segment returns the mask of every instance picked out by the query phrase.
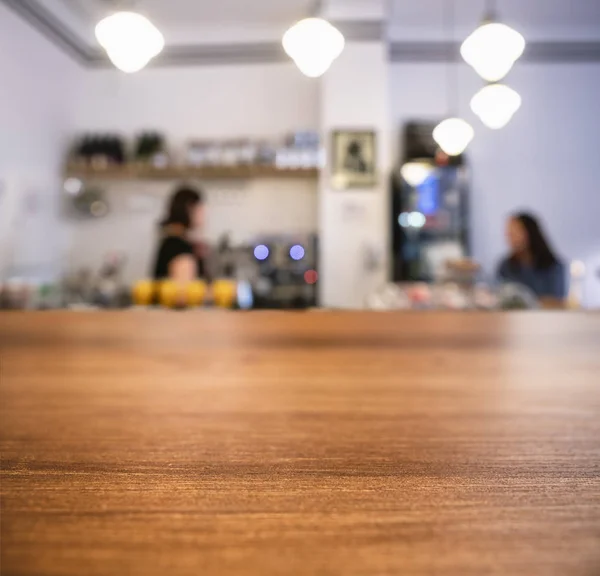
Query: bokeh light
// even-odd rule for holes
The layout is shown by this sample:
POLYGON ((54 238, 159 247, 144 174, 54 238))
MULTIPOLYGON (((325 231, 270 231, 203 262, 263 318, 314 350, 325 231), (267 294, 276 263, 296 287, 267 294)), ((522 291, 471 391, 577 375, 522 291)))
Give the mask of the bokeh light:
POLYGON ((399 215, 398 220, 400 226, 405 228, 409 226, 409 214, 405 212, 404 212, 399 215))
POLYGON ((79 194, 83 188, 83 182, 76 178, 67 178, 64 183, 64 189, 68 194, 75 195, 79 194))
POLYGON ((293 260, 298 261, 302 260, 304 258, 305 254, 305 249, 300 245, 295 245, 290 248, 290 256, 293 260))
POLYGON ((256 246, 254 250, 254 255, 257 260, 262 261, 266 260, 269 256, 270 252, 268 247, 264 245, 260 245, 256 246))
POLYGON ((420 212, 411 212, 408 216, 408 221, 410 226, 416 228, 421 228, 425 225, 426 221, 425 215, 420 212))
POLYGON ((318 275, 316 271, 314 270, 309 270, 305 272, 304 277, 306 283, 310 285, 315 285, 318 279, 318 275))

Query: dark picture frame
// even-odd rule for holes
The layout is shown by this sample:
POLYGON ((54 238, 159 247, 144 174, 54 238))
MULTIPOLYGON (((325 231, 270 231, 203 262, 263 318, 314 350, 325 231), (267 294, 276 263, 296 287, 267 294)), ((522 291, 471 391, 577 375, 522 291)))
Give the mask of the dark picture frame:
POLYGON ((376 132, 372 130, 335 130, 332 134, 332 149, 331 178, 333 187, 337 189, 371 189, 377 184, 377 151, 376 132))

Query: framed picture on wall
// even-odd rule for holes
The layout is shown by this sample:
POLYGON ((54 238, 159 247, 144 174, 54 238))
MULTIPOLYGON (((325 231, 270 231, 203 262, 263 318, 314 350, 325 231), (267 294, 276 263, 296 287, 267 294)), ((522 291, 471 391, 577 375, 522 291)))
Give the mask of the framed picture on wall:
POLYGON ((338 189, 357 188, 371 188, 375 186, 377 173, 376 135, 375 131, 353 130, 338 130, 333 132, 332 149, 332 167, 331 174, 333 187, 338 189))

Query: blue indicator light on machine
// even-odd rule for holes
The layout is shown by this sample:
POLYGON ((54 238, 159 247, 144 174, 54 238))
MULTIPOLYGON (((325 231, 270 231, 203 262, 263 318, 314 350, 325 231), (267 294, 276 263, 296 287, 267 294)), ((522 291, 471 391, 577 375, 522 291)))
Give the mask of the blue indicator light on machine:
POLYGON ((269 256, 269 249, 267 246, 263 245, 259 245, 255 247, 254 251, 254 255, 257 260, 262 261, 266 260, 269 256))
POLYGON ((295 245, 291 247, 290 252, 290 256, 293 260, 298 261, 302 260, 305 256, 305 252, 304 248, 300 245, 295 245))

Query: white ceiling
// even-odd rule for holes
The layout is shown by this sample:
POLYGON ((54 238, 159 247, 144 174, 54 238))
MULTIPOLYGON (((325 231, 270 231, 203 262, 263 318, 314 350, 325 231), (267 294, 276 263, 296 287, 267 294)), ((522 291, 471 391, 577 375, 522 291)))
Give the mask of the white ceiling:
MULTIPOLYGON (((315 4, 315 0, 138 0, 130 4, 136 9, 144 13, 159 25, 170 26, 188 26, 192 24, 205 25, 233 24, 274 25, 290 23, 310 13, 315 4)), ((106 13, 112 7, 119 5, 112 0, 61 0, 73 10, 78 11, 82 16, 97 19, 106 13)))
MULTIPOLYGON (((600 27, 600 0, 496 0, 494 3, 499 14, 504 20, 517 20, 527 26, 553 26, 562 24, 579 25, 586 26, 593 23, 600 27)), ((392 0, 392 18, 397 22, 405 22, 409 25, 424 26, 433 18, 439 17, 443 10, 443 4, 453 0, 392 0)), ((462 23, 479 19, 485 10, 487 2, 483 0, 456 0, 454 4, 456 13, 457 22, 462 23)))
MULTIPOLYGON (((93 30, 96 22, 116 6, 130 4, 147 15, 164 32, 168 45, 195 45, 276 40, 285 28, 298 19, 310 14, 316 5, 315 0, 38 0, 74 33, 91 46, 95 46, 93 30)), ((496 5, 502 20, 514 26, 529 40, 600 40, 600 0, 496 0, 496 5)), ((386 0, 389 8, 391 37, 395 40, 435 40, 449 37, 443 25, 443 3, 454 1, 456 15, 455 38, 463 37, 476 26, 484 13, 485 0, 386 0)), ((351 3, 359 0, 343 0, 351 3)))
MULTIPOLYGON (((600 0, 495 0, 494 4, 500 18, 523 33, 529 38, 558 39, 565 37, 575 40, 580 36, 584 38, 600 38, 600 0)), ((393 27, 402 31, 412 39, 422 32, 428 33, 437 30, 439 35, 444 31, 444 4, 454 0, 392 0, 390 21, 393 27)), ((454 4, 456 28, 457 32, 461 33, 476 26, 485 12, 487 0, 455 0, 454 4)))
MULTIPOLYGON (((129 3, 148 15, 159 24, 170 25, 246 23, 250 24, 271 25, 288 23, 311 12, 316 4, 316 0, 135 0, 129 3)), ((528 26, 557 26, 562 24, 586 26, 595 25, 600 27, 600 0, 496 0, 497 9, 504 18, 511 20, 516 19, 528 26)), ((410 26, 426 26, 440 17, 444 3, 453 0, 388 0, 393 21, 410 26)), ((96 19, 112 7, 120 5, 118 0, 60 0, 72 10, 86 17, 96 19)), ((477 20, 484 10, 485 0, 454 0, 458 24, 477 20)))

